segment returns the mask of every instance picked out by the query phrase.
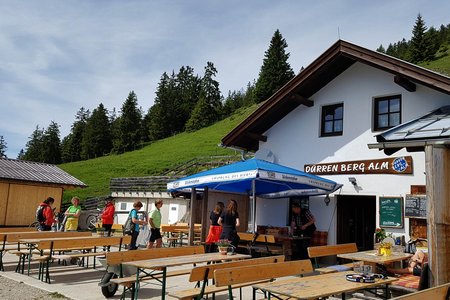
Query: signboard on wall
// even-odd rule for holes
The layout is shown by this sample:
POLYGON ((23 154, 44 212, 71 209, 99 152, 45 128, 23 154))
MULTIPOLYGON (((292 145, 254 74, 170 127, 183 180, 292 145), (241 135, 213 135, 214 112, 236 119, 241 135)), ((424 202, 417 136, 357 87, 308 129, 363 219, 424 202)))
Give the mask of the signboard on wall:
POLYGON ((402 157, 396 157, 380 159, 349 161, 324 163, 320 164, 304 164, 304 172, 317 175, 353 174, 395 174, 399 175, 408 174, 412 174, 413 170, 412 165, 412 156, 406 156, 402 157))
POLYGON ((422 218, 426 218, 427 216, 427 199, 426 195, 415 195, 407 194, 405 200, 405 217, 422 218))
POLYGON ((403 228, 403 197, 379 197, 379 215, 380 227, 399 228, 403 228))

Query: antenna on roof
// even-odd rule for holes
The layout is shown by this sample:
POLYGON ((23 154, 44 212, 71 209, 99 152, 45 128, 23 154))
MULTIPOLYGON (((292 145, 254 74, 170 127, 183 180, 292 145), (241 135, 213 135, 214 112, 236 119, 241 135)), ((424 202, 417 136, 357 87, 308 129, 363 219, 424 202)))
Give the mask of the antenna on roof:
POLYGON ((340 32, 339 25, 337 29, 338 34, 338 38, 340 41, 340 32))

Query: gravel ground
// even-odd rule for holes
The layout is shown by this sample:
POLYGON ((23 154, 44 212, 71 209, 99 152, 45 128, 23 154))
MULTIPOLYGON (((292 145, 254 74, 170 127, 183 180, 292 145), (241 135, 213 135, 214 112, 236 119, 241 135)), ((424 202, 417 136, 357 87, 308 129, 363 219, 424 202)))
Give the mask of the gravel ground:
POLYGON ((35 300, 58 299, 69 299, 62 295, 57 293, 51 293, 47 291, 43 290, 27 285, 22 282, 19 282, 0 276, 0 299, 5 300, 35 300))

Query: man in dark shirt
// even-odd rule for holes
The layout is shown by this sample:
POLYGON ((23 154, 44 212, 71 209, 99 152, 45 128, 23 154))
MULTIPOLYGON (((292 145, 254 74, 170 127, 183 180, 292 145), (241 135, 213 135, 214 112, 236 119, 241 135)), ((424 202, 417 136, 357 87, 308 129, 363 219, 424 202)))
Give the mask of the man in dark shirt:
POLYGON ((298 236, 300 239, 293 243, 296 246, 293 249, 293 258, 298 258, 303 259, 308 258, 307 249, 309 247, 312 235, 316 229, 315 222, 315 218, 308 209, 303 208, 297 203, 293 203, 292 208, 291 228, 294 236, 298 236))

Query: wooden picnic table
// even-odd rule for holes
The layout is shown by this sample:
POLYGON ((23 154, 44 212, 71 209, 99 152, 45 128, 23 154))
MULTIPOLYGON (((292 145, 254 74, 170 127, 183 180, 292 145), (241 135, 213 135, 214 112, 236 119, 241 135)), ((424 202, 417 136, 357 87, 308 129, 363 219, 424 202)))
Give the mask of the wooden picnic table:
POLYGON ((372 289, 384 285, 384 295, 388 296, 388 285, 398 279, 393 277, 389 277, 385 279, 378 279, 373 283, 364 283, 348 281, 345 276, 354 272, 346 271, 348 272, 341 272, 310 276, 302 277, 298 277, 290 279, 278 280, 268 283, 264 283, 253 285, 253 289, 258 289, 269 293, 268 299, 271 299, 270 294, 281 295, 303 300, 320 298, 343 293, 367 289, 372 289))
POLYGON ((162 275, 162 280, 161 299, 165 300, 166 288, 166 276, 167 268, 181 265, 202 263, 209 262, 214 262, 226 260, 236 260, 250 258, 252 256, 243 254, 223 255, 217 252, 218 253, 207 253, 199 254, 160 258, 136 261, 124 262, 123 265, 131 266, 137 268, 136 279, 136 285, 134 299, 138 299, 139 285, 140 280, 142 280, 147 277, 153 277, 155 270, 161 270, 160 274, 162 275), (144 273, 143 277, 140 273, 144 273), (146 270, 153 270, 150 272, 146 270))
MULTIPOLYGON (((33 250, 38 250, 40 253, 42 258, 44 258, 44 251, 49 249, 49 257, 45 260, 47 263, 47 277, 46 281, 50 282, 48 268, 49 262, 51 257, 55 257, 52 252, 57 251, 80 250, 87 250, 94 249, 94 252, 90 254, 83 254, 77 255, 82 257, 97 256, 105 253, 97 253, 96 248, 100 246, 111 246, 119 243, 119 252, 123 243, 129 243, 131 236, 115 237, 102 237, 89 235, 91 236, 74 236, 49 238, 49 237, 38 238, 38 237, 20 239, 19 242, 28 244, 28 249, 27 253, 20 253, 19 261, 15 271, 24 272, 25 261, 25 257, 28 257, 28 276, 30 272, 30 262, 31 264, 33 250)), ((95 258, 94 260, 94 269, 95 267, 95 258)))
POLYGON ((399 252, 392 252, 392 254, 388 256, 378 255, 376 250, 370 250, 368 251, 362 251, 342 254, 338 254, 337 257, 351 260, 356 261, 362 261, 373 266, 377 264, 387 264, 408 259, 413 255, 409 253, 399 252))

